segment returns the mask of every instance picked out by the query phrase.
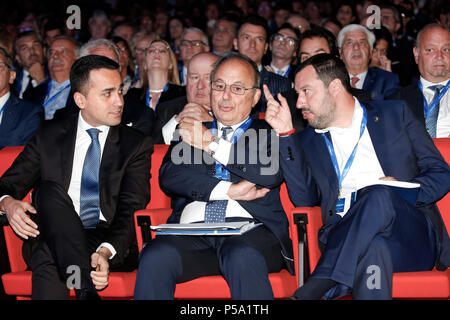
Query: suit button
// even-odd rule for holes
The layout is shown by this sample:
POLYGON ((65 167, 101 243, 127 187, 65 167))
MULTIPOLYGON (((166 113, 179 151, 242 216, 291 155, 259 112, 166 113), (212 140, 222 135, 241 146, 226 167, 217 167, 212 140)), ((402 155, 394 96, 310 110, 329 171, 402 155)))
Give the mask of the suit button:
POLYGON ((328 212, 331 217, 333 215, 333 211, 331 210, 328 211, 328 212))

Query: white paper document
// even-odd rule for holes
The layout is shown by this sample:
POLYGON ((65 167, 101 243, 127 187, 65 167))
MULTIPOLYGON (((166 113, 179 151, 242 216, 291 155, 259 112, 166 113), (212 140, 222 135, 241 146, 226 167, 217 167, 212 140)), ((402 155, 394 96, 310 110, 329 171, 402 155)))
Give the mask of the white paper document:
POLYGON ((240 235, 262 224, 260 223, 251 222, 245 221, 241 221, 237 222, 211 223, 201 223, 179 224, 163 224, 156 226, 151 226, 151 229, 156 231, 156 235, 215 235, 219 236, 230 235, 240 235))

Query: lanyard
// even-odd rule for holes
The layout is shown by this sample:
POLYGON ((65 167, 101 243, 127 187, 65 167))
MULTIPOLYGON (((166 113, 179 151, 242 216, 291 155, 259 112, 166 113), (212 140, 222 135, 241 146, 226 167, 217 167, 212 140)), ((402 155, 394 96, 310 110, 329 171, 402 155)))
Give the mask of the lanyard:
POLYGON ((50 79, 47 89, 46 99, 44 102, 44 107, 45 107, 51 103, 49 102, 51 102, 56 99, 57 95, 58 96, 68 88, 70 87, 70 82, 64 87, 54 94, 54 95, 47 99, 50 93, 53 81, 51 80, 50 79))
POLYGON ((339 167, 336 155, 334 149, 333 145, 324 133, 322 133, 322 136, 325 140, 327 147, 329 153, 339 182, 339 191, 342 187, 342 183, 351 167, 355 157, 358 145, 366 127, 367 123, 367 112, 362 103, 361 105, 363 112, 363 117, 361 123, 360 131, 360 135, 358 140, 344 167, 342 173, 340 173, 339 167))
MULTIPOLYGON (((250 126, 253 120, 252 117, 249 116, 233 133, 231 140, 232 145, 233 143, 234 145, 237 141, 244 133, 250 126)), ((230 179, 230 174, 228 170, 220 163, 216 161, 216 168, 215 177, 222 180, 229 181, 230 179)), ((213 123, 211 130, 214 135, 217 136, 217 134, 216 119, 213 123)))
POLYGON ((423 93, 423 86, 420 80, 418 84, 418 85, 421 91, 422 91, 424 107, 425 118, 429 117, 428 116, 435 107, 439 104, 442 97, 444 96, 450 85, 450 81, 447 81, 447 83, 445 87, 444 87, 436 98, 432 100, 430 105, 429 106, 426 100, 425 96, 423 93))
MULTIPOLYGON (((150 92, 150 86, 147 90, 146 95, 146 104, 149 108, 150 106, 151 99, 150 92)), ((165 92, 167 91, 169 87, 169 83, 168 82, 161 93, 165 92)))
POLYGON ((0 110, 0 117, 1 117, 4 111, 4 109, 8 100, 10 99, 8 98, 3 105, 0 110))

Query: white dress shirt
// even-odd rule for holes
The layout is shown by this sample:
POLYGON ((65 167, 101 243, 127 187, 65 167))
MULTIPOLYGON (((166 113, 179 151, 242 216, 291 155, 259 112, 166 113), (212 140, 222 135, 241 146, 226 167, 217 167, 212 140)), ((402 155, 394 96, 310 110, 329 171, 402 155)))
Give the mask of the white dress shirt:
MULTIPOLYGON (((438 117, 436 129, 436 138, 445 137, 450 137, 450 90, 449 88, 443 97, 442 97, 440 101, 438 117)), ((420 76, 420 80, 423 88, 423 94, 429 106, 430 102, 431 103, 435 93, 432 89, 428 87, 440 84, 445 86, 450 79, 444 81, 439 83, 433 83, 428 81, 421 77, 420 76)))
MULTIPOLYGON (((79 216, 80 213, 80 203, 81 181, 83 166, 85 157, 92 140, 86 130, 94 128, 84 120, 80 111, 78 121, 74 154, 72 172, 71 178, 68 191, 68 194, 72 200, 75 210, 79 216)), ((101 130, 98 137, 101 150, 101 155, 102 157, 105 144, 109 130, 109 126, 100 126, 95 128, 101 130)), ((99 247, 103 246, 109 249, 112 254, 111 259, 116 255, 116 251, 112 245, 108 243, 102 243, 99 247)), ((100 220, 105 221, 106 220, 101 211, 100 212, 100 220)))
MULTIPOLYGON (((230 199, 227 193, 232 183, 228 181, 220 181, 212 191, 210 195, 209 201, 220 200, 228 200, 225 218, 235 217, 252 218, 252 215, 243 208, 237 201, 230 199)), ((205 210, 207 202, 195 201, 190 203, 184 208, 180 219, 180 223, 190 223, 204 221, 205 210)), ((219 144, 218 148, 214 154, 213 158, 224 166, 228 164, 231 150, 233 144, 229 141, 233 135, 234 132, 245 120, 240 123, 231 126, 233 130, 227 134, 227 140, 223 139, 219 139, 219 144)), ((220 137, 222 133, 221 128, 225 127, 218 121, 218 129, 217 131, 220 137)))
MULTIPOLYGON (((342 196, 348 196, 353 192, 366 186, 374 181, 385 176, 378 159, 373 146, 368 127, 366 126, 358 146, 353 163, 342 183, 342 196)), ((329 131, 331 136, 334 149, 339 167, 341 173, 357 142, 360 136, 360 130, 363 117, 363 110, 358 100, 354 97, 355 103, 354 112, 351 125, 346 128, 331 127, 323 130, 316 129, 315 131, 319 133, 324 133, 329 131)), ((347 205, 342 213, 337 213, 343 216, 349 208, 347 205)))
POLYGON ((360 89, 362 89, 368 70, 367 70, 364 72, 354 76, 350 74, 349 73, 350 79, 350 84, 353 77, 355 77, 359 78, 358 82, 356 82, 355 87, 355 88, 360 89))
POLYGON ((1 97, 0 98, 0 110, 2 110, 0 114, 0 124, 1 124, 3 116, 4 111, 4 107, 10 96, 10 91, 9 91, 1 97))

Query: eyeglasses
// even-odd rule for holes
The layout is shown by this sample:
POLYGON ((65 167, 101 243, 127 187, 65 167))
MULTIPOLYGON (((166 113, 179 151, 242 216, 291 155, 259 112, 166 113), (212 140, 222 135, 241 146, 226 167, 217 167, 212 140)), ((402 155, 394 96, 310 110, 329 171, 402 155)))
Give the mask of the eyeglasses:
POLYGON ((0 62, 0 72, 5 72, 7 70, 11 69, 9 65, 8 64, 4 62, 0 62))
POLYGON ((235 83, 230 85, 225 84, 224 82, 220 80, 216 80, 216 81, 211 82, 211 89, 217 91, 221 91, 221 92, 225 91, 227 86, 230 88, 231 93, 235 94, 236 95, 243 95, 245 94, 247 90, 256 89, 258 89, 258 87, 245 88, 244 86, 235 83))
POLYGON ((202 45, 206 45, 203 41, 199 40, 183 40, 180 42, 180 46, 187 47, 198 47, 202 45))
POLYGON ((278 34, 274 34, 272 40, 273 38, 273 41, 281 42, 285 42, 291 47, 297 44, 298 40, 294 38, 277 33, 278 34))

